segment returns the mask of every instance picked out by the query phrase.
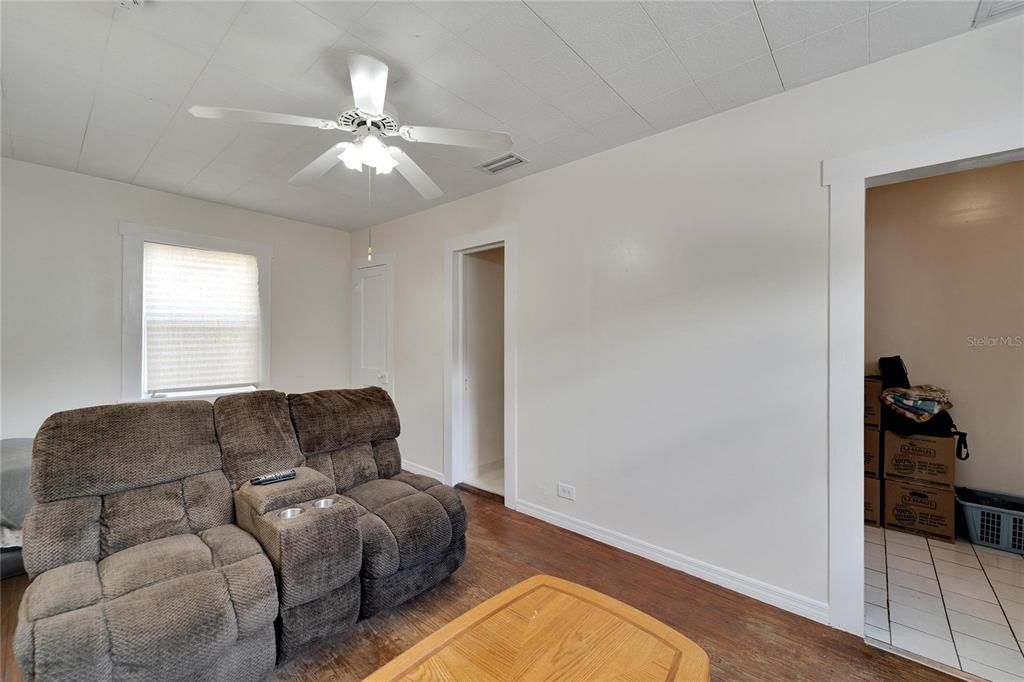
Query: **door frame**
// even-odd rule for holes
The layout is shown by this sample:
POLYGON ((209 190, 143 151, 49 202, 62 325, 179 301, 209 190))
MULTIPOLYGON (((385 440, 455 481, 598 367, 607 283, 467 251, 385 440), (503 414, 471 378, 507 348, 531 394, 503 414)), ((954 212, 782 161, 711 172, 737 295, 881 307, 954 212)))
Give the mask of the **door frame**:
MULTIPOLYGON (((354 291, 356 277, 359 270, 366 269, 383 265, 387 267, 385 276, 387 289, 386 306, 387 360, 389 371, 390 396, 397 404, 397 393, 396 370, 394 362, 394 350, 395 346, 394 331, 394 255, 389 253, 373 254, 373 261, 368 261, 364 258, 352 258, 350 285, 354 291)), ((359 341, 355 322, 356 311, 353 305, 353 296, 350 300, 350 319, 351 323, 350 338, 351 347, 350 358, 350 383, 354 384, 357 376, 357 350, 359 341)))
POLYGON ((463 334, 463 255, 501 246, 504 250, 504 500, 506 508, 515 509, 517 497, 517 338, 515 324, 515 305, 517 293, 517 256, 516 229, 511 226, 500 226, 445 241, 444 248, 445 315, 444 406, 443 453, 445 482, 452 486, 461 480, 463 395, 464 361, 463 334))
POLYGON ((832 626, 862 637, 864 630, 864 556, 862 463, 863 457, 863 391, 865 316, 865 204, 867 187, 899 181, 911 171, 1024 149, 1024 121, 1012 118, 987 125, 823 161, 821 184, 829 189, 828 352, 829 619, 832 626))

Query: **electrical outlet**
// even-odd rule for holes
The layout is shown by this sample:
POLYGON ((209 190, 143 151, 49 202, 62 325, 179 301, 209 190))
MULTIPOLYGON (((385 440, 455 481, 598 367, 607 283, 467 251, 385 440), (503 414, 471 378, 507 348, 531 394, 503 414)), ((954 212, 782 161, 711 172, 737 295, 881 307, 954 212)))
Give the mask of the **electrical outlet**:
POLYGON ((559 482, 557 485, 557 495, 562 498, 574 501, 576 500, 576 490, 574 486, 559 482))

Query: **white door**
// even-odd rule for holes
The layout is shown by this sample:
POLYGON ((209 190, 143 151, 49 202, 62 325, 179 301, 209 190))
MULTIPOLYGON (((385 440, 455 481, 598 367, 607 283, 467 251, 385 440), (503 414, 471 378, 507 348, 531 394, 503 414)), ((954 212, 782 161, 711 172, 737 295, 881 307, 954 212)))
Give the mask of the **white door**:
POLYGON ((392 301, 390 264, 382 263, 369 266, 358 267, 353 269, 352 332, 352 384, 357 387, 379 386, 393 394, 393 373, 391 363, 392 321, 391 301, 392 301))

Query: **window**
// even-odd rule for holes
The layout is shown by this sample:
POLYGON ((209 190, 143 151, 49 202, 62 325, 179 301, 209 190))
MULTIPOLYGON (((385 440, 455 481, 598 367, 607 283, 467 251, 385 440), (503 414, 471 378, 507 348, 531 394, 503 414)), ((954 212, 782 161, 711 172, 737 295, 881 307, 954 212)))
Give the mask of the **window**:
POLYGON ((266 294, 269 271, 269 249, 262 246, 134 225, 121 225, 124 238, 124 349, 122 391, 124 400, 203 396, 253 389, 266 384, 268 359, 266 294))

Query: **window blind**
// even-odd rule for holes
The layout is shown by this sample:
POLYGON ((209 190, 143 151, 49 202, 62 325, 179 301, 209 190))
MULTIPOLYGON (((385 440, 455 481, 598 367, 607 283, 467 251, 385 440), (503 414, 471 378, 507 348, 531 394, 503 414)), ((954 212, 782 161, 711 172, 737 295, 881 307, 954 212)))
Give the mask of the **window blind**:
POLYGON ((259 381, 260 333, 260 314, 257 257, 250 255, 190 248, 148 242, 144 244, 143 283, 144 346, 146 389, 149 394, 255 384, 259 381))

